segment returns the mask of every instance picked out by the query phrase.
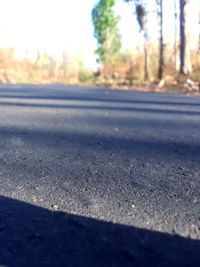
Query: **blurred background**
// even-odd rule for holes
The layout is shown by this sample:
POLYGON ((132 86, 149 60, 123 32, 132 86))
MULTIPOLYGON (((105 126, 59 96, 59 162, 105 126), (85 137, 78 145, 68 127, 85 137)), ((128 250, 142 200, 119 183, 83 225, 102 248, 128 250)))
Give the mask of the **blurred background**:
POLYGON ((184 86, 185 90, 199 90, 200 72, 200 0, 89 0, 85 1, 77 0, 70 1, 66 0, 5 0, 0 0, 0 83, 22 84, 27 83, 34 83, 39 84, 56 83, 90 85, 111 86, 129 88, 139 86, 148 89, 152 86, 156 85, 157 90, 165 86, 172 88, 178 88, 184 86))

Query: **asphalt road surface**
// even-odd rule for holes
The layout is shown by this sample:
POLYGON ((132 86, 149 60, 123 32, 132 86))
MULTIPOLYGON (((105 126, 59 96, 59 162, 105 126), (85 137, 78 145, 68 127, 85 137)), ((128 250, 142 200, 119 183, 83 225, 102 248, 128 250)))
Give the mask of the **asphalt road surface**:
POLYGON ((12 267, 35 266, 100 267, 153 266, 180 266, 187 267, 200 266, 200 97, 134 92, 96 88, 65 87, 60 85, 38 86, 6 86, 0 85, 0 266, 12 267))

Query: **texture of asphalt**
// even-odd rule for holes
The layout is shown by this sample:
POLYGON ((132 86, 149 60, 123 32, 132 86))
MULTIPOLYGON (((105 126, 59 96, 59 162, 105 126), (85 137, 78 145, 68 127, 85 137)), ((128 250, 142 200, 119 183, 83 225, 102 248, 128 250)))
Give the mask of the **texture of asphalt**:
POLYGON ((102 88, 86 88, 57 85, 40 86, 28 85, 0 85, 0 266, 12 267, 17 266, 84 266, 88 267, 103 266, 119 267, 134 266, 180 266, 187 267, 200 266, 200 98, 168 94, 159 94, 113 90, 102 88))

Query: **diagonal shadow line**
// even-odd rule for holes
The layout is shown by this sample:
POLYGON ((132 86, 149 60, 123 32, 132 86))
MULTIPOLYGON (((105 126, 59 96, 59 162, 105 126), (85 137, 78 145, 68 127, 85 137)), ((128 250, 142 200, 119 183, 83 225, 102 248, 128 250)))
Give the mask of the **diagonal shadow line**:
MULTIPOLYGON (((102 97, 105 95, 100 93, 98 94, 98 98, 94 91, 89 93, 94 94, 94 97, 90 97, 84 96, 83 92, 81 98, 76 92, 71 96, 70 97, 71 92, 69 93, 66 92, 63 94, 59 92, 59 94, 48 94, 44 90, 45 94, 46 95, 42 95, 40 91, 37 95, 35 94, 29 94, 27 91, 27 94, 5 94, 1 95, 1 89, 0 91, 0 98, 3 99, 11 99, 20 100, 24 99, 31 100, 61 100, 76 101, 80 101, 99 102, 97 103, 106 102, 114 103, 129 104, 138 104, 151 105, 184 106, 195 106, 199 107, 200 105, 200 100, 199 103, 195 102, 191 102, 185 101, 184 102, 176 101, 172 100, 172 101, 154 100, 148 100, 134 99, 134 95, 130 95, 133 99, 124 99, 124 95, 123 97, 119 99, 114 96, 112 98, 108 97, 102 97)), ((147 96, 149 94, 147 93, 143 93, 143 96, 147 96)))
POLYGON ((200 240, 195 240, 174 235, 128 226, 118 224, 66 213, 62 212, 55 212, 11 198, 0 196, 0 264, 7 267, 44 266, 73 266, 88 267, 117 266, 122 267, 137 266, 141 267, 180 266, 186 266, 199 267, 200 261, 200 240))
POLYGON ((35 99, 63 100, 88 101, 98 101, 109 102, 137 104, 151 104, 155 105, 159 104, 164 105, 176 105, 199 106, 200 104, 199 97, 196 96, 194 97, 177 94, 160 94, 152 92, 132 91, 127 91, 116 89, 111 90, 107 88, 99 87, 87 87, 59 84, 38 85, 32 84, 10 84, 8 85, 0 85, 0 98, 8 98, 35 99), (155 99, 151 100, 150 101, 150 97, 155 99), (147 96, 147 100, 143 99, 147 96), (169 101, 163 100, 165 99, 169 99, 169 101))
POLYGON ((63 104, 46 104, 28 103, 24 103, 4 102, 0 102, 0 106, 8 106, 19 107, 40 108, 45 108, 49 109, 53 108, 58 109, 78 109, 89 110, 110 111, 117 111, 122 112, 120 111, 128 112, 132 112, 151 113, 164 114, 185 115, 200 116, 200 111, 188 111, 190 110, 185 111, 172 109, 166 109, 160 108, 162 109, 156 108, 158 109, 152 108, 140 108, 132 107, 108 106, 102 105, 104 106, 90 105, 79 105, 73 104, 75 105, 63 104))

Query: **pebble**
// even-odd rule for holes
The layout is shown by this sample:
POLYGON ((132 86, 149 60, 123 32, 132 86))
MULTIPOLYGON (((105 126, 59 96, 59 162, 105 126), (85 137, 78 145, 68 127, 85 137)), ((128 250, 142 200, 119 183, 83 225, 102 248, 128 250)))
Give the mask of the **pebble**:
POLYGON ((51 209, 52 208, 56 210, 60 209, 59 208, 58 205, 51 205, 51 209))

